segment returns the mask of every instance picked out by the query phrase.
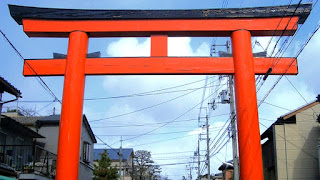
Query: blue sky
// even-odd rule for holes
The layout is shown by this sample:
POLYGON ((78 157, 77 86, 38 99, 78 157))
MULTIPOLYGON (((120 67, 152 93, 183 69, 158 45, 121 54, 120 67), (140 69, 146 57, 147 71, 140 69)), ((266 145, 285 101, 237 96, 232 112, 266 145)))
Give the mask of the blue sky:
MULTIPOLYGON (((196 149, 198 124, 197 120, 199 112, 199 106, 195 107, 200 102, 203 93, 201 89, 195 91, 189 90, 204 86, 206 76, 87 76, 86 81, 85 98, 91 98, 108 97, 133 94, 177 86, 193 82, 193 83, 165 91, 180 91, 165 94, 103 100, 85 101, 84 106, 84 112, 90 121, 107 118, 102 121, 90 122, 95 135, 119 135, 119 136, 98 136, 117 149, 119 146, 120 135, 138 135, 152 130, 164 124, 159 124, 177 119, 177 123, 171 123, 151 133, 152 134, 129 140, 123 142, 124 147, 149 150, 153 153, 155 161, 159 164, 181 163, 188 162, 196 149), (134 113, 130 112, 163 103, 164 104, 134 113), (186 152, 177 154, 162 154, 172 152, 186 152), (130 125, 153 124, 154 125, 136 126, 127 126, 130 125), (114 117, 125 113, 131 114, 118 117, 114 117), (192 107, 196 108, 185 114, 192 107), (172 101, 164 103, 163 102, 176 98, 172 101), (166 141, 174 138, 178 139, 166 141)), ((52 52, 66 53, 69 40, 61 38, 28 38, 24 33, 21 27, 9 15, 7 4, 12 4, 42 7, 96 9, 190 9, 232 7, 251 7, 277 5, 288 5, 289 0, 278 1, 272 0, 260 1, 256 0, 228 1, 223 0, 217 1, 204 0, 200 1, 188 0, 131 0, 103 1, 93 0, 87 1, 65 0, 49 1, 45 0, 41 1, 31 0, 27 1, 13 0, 0 1, 0 29, 7 37, 22 55, 26 59, 52 58, 52 52)), ((0 75, 20 90, 23 97, 18 103, 9 103, 4 106, 12 108, 18 106, 37 111, 38 115, 51 115, 54 107, 59 114, 62 106, 56 102, 21 102, 25 101, 53 101, 53 97, 37 82, 36 78, 26 77, 22 75, 23 62, 1 35, 0 42, 1 66, 0 75)), ((298 58, 299 75, 288 78, 308 102, 313 101, 320 91, 319 78, 320 56, 320 33, 316 34, 298 58)), ((96 38, 89 41, 89 52, 101 51, 103 57, 110 56, 149 56, 150 42, 149 38, 96 38)), ((209 56, 212 37, 204 38, 193 38, 169 38, 169 56, 209 56)), ((282 79, 265 101, 292 110, 306 103, 286 79, 282 79)), ((285 53, 284 57, 294 56, 319 22, 319 4, 316 4, 311 14, 285 53)), ((278 108, 263 103, 259 109, 261 121, 265 126, 270 126, 277 117, 289 111, 278 108)), ((162 166, 162 175, 167 175, 172 179, 179 179, 186 174, 185 164, 173 166, 162 166)), ((230 143, 217 155, 212 158, 211 172, 218 172, 217 168, 223 161, 231 159, 231 144, 230 143)), ((43 77, 43 79, 57 97, 61 100, 63 85, 63 77, 43 77)), ((213 139, 219 129, 229 117, 225 115, 211 118, 210 123, 212 129, 211 138, 213 139)), ((268 78, 258 93, 258 100, 262 99, 277 79, 278 76, 268 78)), ((211 116, 229 113, 228 105, 219 104, 217 109, 211 112, 211 116)), ((206 96, 213 92, 218 84, 217 77, 210 76, 208 82, 211 88, 207 88, 206 96)), ((253 42, 258 41, 265 49, 270 37, 253 38, 253 42)), ((227 38, 216 38, 217 44, 224 44, 227 38)), ((269 53, 277 39, 273 38, 269 50, 269 53)), ((261 51, 260 46, 255 46, 254 51, 261 51)), ((8 100, 13 97, 6 95, 3 100, 8 100)), ((107 146, 97 144, 96 148, 103 148, 107 146)), ((124 141, 133 136, 123 136, 124 141)), ((193 168, 193 178, 197 173, 193 168)), ((203 140, 200 147, 205 148, 203 140)), ((222 90, 227 86, 218 86, 222 90)), ((262 125, 261 133, 266 129, 262 125)), ((293 5, 299 1, 292 1, 293 5)), ((222 79, 221 84, 226 82, 222 79)))

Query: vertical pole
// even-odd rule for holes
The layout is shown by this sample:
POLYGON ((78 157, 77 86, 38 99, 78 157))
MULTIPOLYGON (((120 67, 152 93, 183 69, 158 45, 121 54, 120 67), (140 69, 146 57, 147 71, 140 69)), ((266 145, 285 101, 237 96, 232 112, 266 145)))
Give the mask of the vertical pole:
POLYGON ((240 178, 246 180, 263 180, 263 173, 262 156, 260 138, 257 103, 255 81, 255 77, 253 57, 251 45, 251 35, 249 31, 245 30, 238 30, 233 32, 231 36, 232 42, 233 56, 235 73, 234 74, 237 117, 237 121, 239 144, 240 170, 240 178))
MULTIPOLYGON (((232 138, 233 154, 233 158, 234 176, 234 180, 239 180, 239 171, 238 152, 237 139, 236 124, 235 105, 234 101, 234 97, 233 80, 233 75, 229 75, 229 83, 230 101, 231 120, 232 134, 232 138)), ((230 53, 230 43, 228 40, 226 43, 227 48, 227 52, 230 53)))
POLYGON ((191 163, 189 163, 189 170, 190 176, 190 180, 192 180, 191 165, 191 163))
POLYGON ((234 176, 234 180, 239 180, 239 170, 238 153, 237 140, 236 123, 236 119, 234 103, 234 99, 233 84, 233 75, 229 75, 229 83, 230 101, 231 121, 232 133, 232 138, 233 154, 233 158, 234 176))
MULTIPOLYGON (((120 176, 120 180, 122 180, 122 135, 121 137, 120 143, 121 141, 121 143, 119 151, 119 169, 120 167, 119 172, 120 176)), ((123 174, 124 176, 124 173, 123 174)))
POLYGON ((0 92, 0 121, 1 123, 2 112, 2 108, 3 104, 2 99, 2 93, 4 92, 0 92))
POLYGON ((198 179, 198 180, 202 179, 200 177, 200 144, 201 132, 198 136, 198 147, 197 151, 198 161, 198 177, 197 175, 198 179))
POLYGON ((209 140, 210 142, 209 135, 209 126, 208 119, 208 115, 206 115, 206 129, 207 133, 206 131, 207 139, 206 137, 207 145, 207 163, 208 173, 207 177, 209 177, 206 179, 210 180, 210 153, 209 140))
POLYGON ((88 35, 84 32, 79 31, 75 31, 70 33, 69 38, 69 42, 66 66, 65 75, 62 107, 59 134, 57 164, 57 174, 56 179, 59 180, 77 180, 78 178, 79 159, 81 127, 82 121, 83 102, 85 83, 85 63, 88 45, 88 35))

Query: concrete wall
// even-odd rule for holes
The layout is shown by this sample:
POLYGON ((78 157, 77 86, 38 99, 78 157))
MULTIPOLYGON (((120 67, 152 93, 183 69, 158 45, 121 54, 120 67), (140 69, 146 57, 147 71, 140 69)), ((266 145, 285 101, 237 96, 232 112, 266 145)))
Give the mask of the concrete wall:
POLYGON ((299 179, 304 180, 306 179, 311 180, 315 180, 320 179, 319 173, 318 150, 317 146, 320 135, 320 129, 319 124, 316 120, 317 118, 313 111, 320 113, 320 104, 296 114, 296 124, 274 125, 274 131, 276 166, 276 176, 278 180, 282 180, 293 179, 297 180, 299 179))
POLYGON ((37 142, 45 143, 45 145, 44 149, 51 152, 55 154, 57 154, 58 141, 59 131, 59 126, 55 126, 51 125, 49 126, 42 126, 38 129, 38 133, 45 137, 46 138, 41 139, 37 139, 37 142))
MULTIPOLYGON (((80 156, 79 173, 79 180, 87 180, 92 179, 93 173, 93 154, 94 144, 88 133, 88 131, 85 127, 84 123, 82 123, 81 136, 80 149, 79 158, 80 156), (90 143, 91 145, 90 150, 90 163, 86 163, 82 161, 83 159, 82 155, 83 149, 83 142, 86 141, 90 143)), ((38 129, 38 133, 45 137, 44 139, 39 139, 36 141, 40 142, 45 143, 45 149, 55 154, 57 154, 58 142, 59 130, 59 126, 57 125, 43 125, 38 129)))
POLYGON ((80 160, 81 162, 79 168, 79 180, 87 180, 92 179, 93 175, 93 159, 94 143, 90 136, 88 131, 83 122, 82 124, 81 134, 80 149, 80 160), (89 158, 90 162, 88 163, 84 162, 83 159, 83 146, 84 142, 88 142, 90 145, 90 154, 89 158))

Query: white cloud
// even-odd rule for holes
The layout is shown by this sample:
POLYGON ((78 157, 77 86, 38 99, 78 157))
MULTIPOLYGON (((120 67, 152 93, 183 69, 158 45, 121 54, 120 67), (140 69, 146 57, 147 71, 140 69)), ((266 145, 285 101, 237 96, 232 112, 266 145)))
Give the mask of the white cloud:
POLYGON ((107 50, 107 54, 113 57, 126 57, 145 56, 150 56, 150 38, 148 38, 141 43, 139 42, 137 38, 121 38, 117 41, 113 42, 108 45, 107 50))
POLYGON ((199 127, 201 128, 198 128, 190 132, 188 132, 188 135, 192 135, 199 134, 203 133, 203 128, 199 127))

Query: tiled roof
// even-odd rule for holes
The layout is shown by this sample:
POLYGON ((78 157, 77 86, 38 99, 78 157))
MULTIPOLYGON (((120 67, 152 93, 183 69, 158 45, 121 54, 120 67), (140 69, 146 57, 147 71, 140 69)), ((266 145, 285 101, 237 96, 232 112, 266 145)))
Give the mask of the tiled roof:
MULTIPOLYGON (((59 126, 60 119, 60 115, 52 115, 48 116, 37 116, 29 117, 25 116, 11 117, 20 123, 26 125, 47 125, 55 125, 59 126)), ((83 115, 83 122, 89 133, 89 134, 95 144, 97 142, 92 130, 88 121, 85 115, 83 115)))
MULTIPOLYGON (((106 149, 109 157, 110 157, 111 160, 118 160, 120 159, 118 154, 120 151, 120 149, 106 149)), ((122 150, 123 156, 123 160, 127 160, 133 152, 133 149, 131 148, 123 148, 122 150)), ((100 158, 100 154, 104 152, 105 149, 94 149, 94 159, 92 160, 99 160, 100 158)))
POLYGON ((45 116, 20 116, 16 117, 11 117, 11 118, 24 125, 35 125, 36 122, 44 117, 45 116))
POLYGON ((24 136, 28 137, 37 138, 44 138, 43 136, 34 131, 29 128, 18 122, 12 118, 4 115, 1 115, 1 119, 0 126, 1 126, 6 129, 10 129, 15 132, 19 133, 24 136))
POLYGON ((21 97, 21 92, 8 82, 3 78, 0 75, 0 93, 5 92, 9 93, 17 97, 17 98, 20 97, 21 97))

